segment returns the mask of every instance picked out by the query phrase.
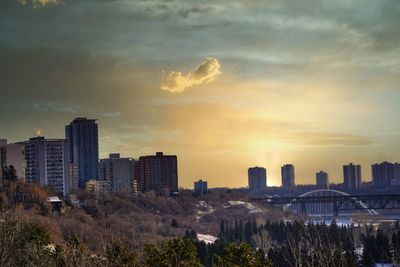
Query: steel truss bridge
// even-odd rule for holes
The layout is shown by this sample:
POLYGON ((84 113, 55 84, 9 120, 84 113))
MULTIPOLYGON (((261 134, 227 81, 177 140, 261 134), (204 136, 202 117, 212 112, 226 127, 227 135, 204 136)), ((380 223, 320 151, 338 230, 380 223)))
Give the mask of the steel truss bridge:
POLYGON ((280 207, 288 211, 305 214, 331 214, 334 216, 338 216, 340 211, 341 213, 350 212, 361 211, 373 215, 377 215, 379 214, 377 210, 387 210, 400 209, 400 194, 386 194, 364 195, 351 195, 337 190, 325 189, 317 189, 298 196, 288 197, 269 197, 257 198, 257 200, 261 200, 269 206, 280 207))

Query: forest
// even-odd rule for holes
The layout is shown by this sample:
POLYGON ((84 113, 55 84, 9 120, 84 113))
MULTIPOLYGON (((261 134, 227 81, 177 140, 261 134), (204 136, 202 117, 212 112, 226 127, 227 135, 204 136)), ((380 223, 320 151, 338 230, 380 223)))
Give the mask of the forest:
POLYGON ((199 200, 195 197, 182 193, 178 200, 163 196, 144 195, 133 198, 109 194, 98 196, 82 191, 75 194, 83 205, 78 207, 72 205, 67 198, 63 200, 64 212, 54 211, 46 199, 53 194, 51 189, 19 182, 12 167, 3 171, 3 178, 0 188, 0 266, 208 266, 373 266, 377 263, 400 263, 400 228, 398 224, 392 226, 378 227, 370 225, 358 226, 339 226, 333 221, 330 225, 322 224, 306 224, 302 219, 281 214, 276 211, 267 211, 254 214, 238 208, 227 207, 217 210, 218 204, 226 203, 227 199, 245 199, 241 196, 229 194, 207 196, 201 199, 213 207, 210 212, 199 218, 195 208, 199 200), (197 231, 205 231, 207 227, 219 239, 213 244, 198 240, 197 231))

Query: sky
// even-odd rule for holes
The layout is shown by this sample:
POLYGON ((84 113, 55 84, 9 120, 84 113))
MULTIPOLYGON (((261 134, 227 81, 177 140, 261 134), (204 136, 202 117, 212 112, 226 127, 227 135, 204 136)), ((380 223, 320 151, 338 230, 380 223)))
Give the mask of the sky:
POLYGON ((0 136, 12 142, 29 139, 38 131, 48 138, 64 137, 64 126, 76 117, 97 118, 99 126, 100 157, 107 157, 108 153, 119 152, 123 156, 136 157, 161 151, 178 156, 180 187, 193 187, 193 181, 199 179, 207 180, 210 187, 247 187, 247 168, 254 166, 266 166, 269 186, 281 184, 280 167, 286 163, 294 164, 297 184, 315 183, 315 173, 322 169, 329 173, 331 182, 342 182, 342 165, 352 162, 362 165, 363 180, 371 180, 370 163, 400 160, 400 0, 300 0, 296 1, 282 0, 187 0, 0 0, 0 136))

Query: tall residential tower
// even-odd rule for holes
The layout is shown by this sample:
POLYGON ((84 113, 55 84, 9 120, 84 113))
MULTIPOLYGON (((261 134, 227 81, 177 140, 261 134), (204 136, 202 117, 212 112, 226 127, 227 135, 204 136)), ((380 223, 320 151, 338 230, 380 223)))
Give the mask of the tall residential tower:
POLYGON ((142 192, 146 192, 151 191, 160 192, 165 191, 174 192, 178 191, 178 178, 177 157, 174 155, 164 155, 163 152, 157 152, 156 155, 145 156, 139 157, 139 161, 137 167, 137 176, 138 190, 142 192))
POLYGON ((295 187, 295 175, 294 166, 291 164, 287 164, 281 167, 282 183, 282 188, 287 189, 291 189, 295 187))
POLYGON ((70 162, 77 168, 79 176, 79 187, 85 188, 87 181, 98 178, 98 165, 99 155, 98 132, 98 126, 95 119, 79 118, 75 118, 70 124, 65 127, 67 140, 69 145, 70 155, 70 162))
POLYGON ((261 191, 266 189, 267 179, 266 169, 262 167, 253 167, 248 169, 248 181, 249 191, 252 192, 261 191))
POLYGON ((355 165, 352 163, 343 166, 344 186, 347 189, 357 189, 360 187, 361 181, 361 165, 355 165))
POLYGON ((70 177, 69 168, 69 149, 65 139, 46 139, 43 137, 35 137, 30 139, 27 141, 17 143, 25 146, 25 158, 26 162, 25 181, 29 183, 36 183, 42 186, 50 186, 58 193, 64 195, 69 192, 69 181, 70 177))
POLYGON ((100 159, 99 166, 99 180, 105 181, 111 192, 118 193, 131 193, 135 192, 134 183, 134 167, 135 161, 131 158, 121 158, 119 153, 109 154, 109 158, 104 159, 100 159))
POLYGON ((328 173, 321 170, 322 171, 317 172, 316 175, 316 184, 318 188, 323 189, 329 189, 329 178, 328 173))

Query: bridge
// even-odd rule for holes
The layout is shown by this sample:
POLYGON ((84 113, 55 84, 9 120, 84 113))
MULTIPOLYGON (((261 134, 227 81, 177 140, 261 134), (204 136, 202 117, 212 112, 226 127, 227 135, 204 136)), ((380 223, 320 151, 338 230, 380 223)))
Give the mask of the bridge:
POLYGON ((385 194, 363 195, 350 195, 341 191, 329 189, 317 189, 298 196, 286 197, 266 197, 256 199, 258 200, 263 200, 268 206, 281 207, 285 210, 305 214, 333 214, 333 216, 338 216, 340 212, 348 212, 361 211, 373 215, 377 215, 379 214, 377 210, 387 210, 400 209, 400 194, 385 194))

